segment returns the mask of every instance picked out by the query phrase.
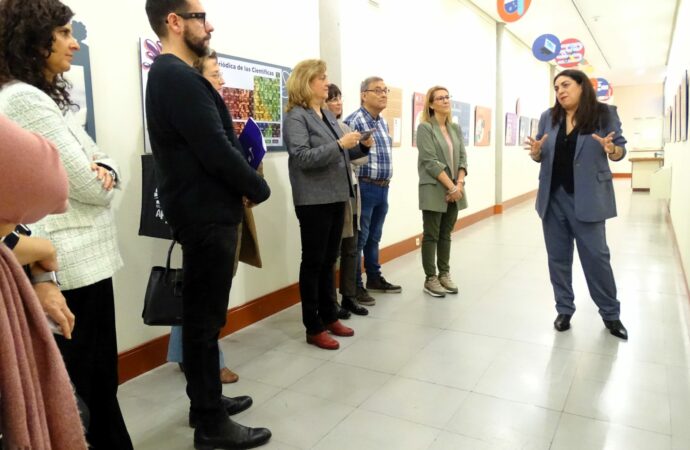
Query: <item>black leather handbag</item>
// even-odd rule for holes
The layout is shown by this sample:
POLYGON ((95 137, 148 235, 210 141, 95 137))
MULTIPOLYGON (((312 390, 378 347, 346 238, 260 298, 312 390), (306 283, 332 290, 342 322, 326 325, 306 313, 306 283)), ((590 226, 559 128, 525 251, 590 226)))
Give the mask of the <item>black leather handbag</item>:
POLYGON ((176 242, 174 240, 170 246, 165 267, 156 266, 152 267, 146 291, 142 316, 143 320, 146 325, 157 326, 165 326, 182 325, 183 308, 182 303, 183 269, 170 269, 171 255, 176 242))

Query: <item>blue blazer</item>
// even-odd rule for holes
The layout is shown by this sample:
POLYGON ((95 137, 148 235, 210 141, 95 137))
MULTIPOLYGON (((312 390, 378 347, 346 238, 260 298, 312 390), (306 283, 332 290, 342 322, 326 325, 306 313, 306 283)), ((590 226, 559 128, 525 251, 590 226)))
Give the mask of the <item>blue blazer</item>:
MULTIPOLYGON (((574 196, 575 214, 578 220, 585 222, 599 222, 613 217, 617 215, 611 172, 608 158, 599 142, 589 135, 580 134, 577 139, 573 165, 574 175, 574 196)), ((536 206, 539 217, 543 219, 548 208, 556 140, 560 127, 560 123, 552 127, 551 108, 541 114, 536 138, 541 139, 545 134, 549 134, 541 149, 541 166, 539 176, 539 185, 536 206)), ((614 106, 608 106, 610 117, 606 129, 596 129, 596 134, 603 138, 611 132, 615 132, 613 141, 616 146, 623 147, 625 156, 625 145, 627 141, 622 135, 621 122, 614 106)))

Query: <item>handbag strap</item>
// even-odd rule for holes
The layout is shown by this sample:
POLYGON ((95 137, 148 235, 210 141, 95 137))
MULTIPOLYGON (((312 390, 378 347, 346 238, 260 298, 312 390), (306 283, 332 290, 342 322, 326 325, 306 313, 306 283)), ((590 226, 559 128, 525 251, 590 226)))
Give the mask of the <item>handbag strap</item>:
POLYGON ((173 239, 169 248, 167 255, 165 271, 165 272, 166 277, 169 271, 170 271, 171 257, 173 249, 177 241, 173 239))

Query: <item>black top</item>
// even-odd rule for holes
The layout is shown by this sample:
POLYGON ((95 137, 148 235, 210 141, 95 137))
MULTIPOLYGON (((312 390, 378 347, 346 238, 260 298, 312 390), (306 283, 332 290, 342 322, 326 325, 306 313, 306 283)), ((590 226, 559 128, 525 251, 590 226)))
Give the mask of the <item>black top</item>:
POLYGON ((551 184, 551 192, 555 191, 559 186, 563 186, 564 190, 570 194, 574 194, 574 179, 573 166, 579 129, 575 128, 568 134, 566 132, 566 123, 564 119, 560 125, 556 141, 551 184))
POLYGON ((174 231, 186 225, 215 223, 228 224, 238 224, 243 214, 242 195, 258 205, 270 196, 270 189, 265 181, 246 161, 244 152, 233 130, 232 120, 222 98, 209 82, 196 70, 172 54, 164 54, 156 58, 149 73, 146 91, 146 114, 150 140, 155 161, 159 196, 166 219, 174 231))

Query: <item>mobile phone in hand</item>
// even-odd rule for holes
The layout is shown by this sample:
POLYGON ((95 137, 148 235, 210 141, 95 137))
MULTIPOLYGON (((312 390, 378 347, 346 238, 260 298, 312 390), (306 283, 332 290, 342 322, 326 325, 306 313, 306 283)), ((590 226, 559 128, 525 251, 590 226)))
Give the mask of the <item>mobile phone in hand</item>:
POLYGON ((360 141, 363 141, 369 139, 369 138, 373 133, 376 130, 371 129, 369 130, 361 131, 360 134, 361 134, 360 141))
POLYGON ((61 329, 53 319, 49 317, 47 317, 48 322, 50 330, 53 334, 56 334, 63 335, 63 333, 61 329))

